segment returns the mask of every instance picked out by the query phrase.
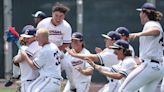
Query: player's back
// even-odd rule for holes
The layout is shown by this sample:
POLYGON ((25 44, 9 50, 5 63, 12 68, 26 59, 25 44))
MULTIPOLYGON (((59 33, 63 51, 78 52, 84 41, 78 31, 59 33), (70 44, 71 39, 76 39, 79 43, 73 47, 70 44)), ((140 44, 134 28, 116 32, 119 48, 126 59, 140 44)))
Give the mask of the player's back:
POLYGON ((57 78, 61 78, 61 64, 60 66, 61 53, 57 46, 55 45, 56 44, 51 43, 47 44, 43 47, 39 53, 40 58, 41 62, 38 62, 40 67, 42 67, 39 71, 41 76, 47 76, 57 78))
POLYGON ((116 54, 114 54, 114 50, 113 49, 109 49, 108 48, 104 49, 101 53, 97 54, 99 58, 101 64, 103 64, 108 67, 112 67, 111 66, 119 63, 119 59, 118 61, 116 54))

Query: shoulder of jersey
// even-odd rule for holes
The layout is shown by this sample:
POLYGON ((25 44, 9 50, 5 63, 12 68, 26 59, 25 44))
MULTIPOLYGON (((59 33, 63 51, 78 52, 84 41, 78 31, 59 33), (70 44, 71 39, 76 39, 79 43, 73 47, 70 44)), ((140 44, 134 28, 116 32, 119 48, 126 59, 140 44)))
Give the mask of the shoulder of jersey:
POLYGON ((90 54, 90 51, 85 48, 83 48, 81 52, 81 53, 90 54))
POLYGON ((50 43, 50 46, 53 48, 58 48, 57 45, 53 44, 55 43, 50 43))
POLYGON ((40 22, 38 25, 43 23, 47 23, 51 21, 52 17, 48 17, 46 18, 41 21, 40 22))
POLYGON ((71 27, 69 23, 65 20, 63 20, 63 24, 67 27, 71 27))
POLYGON ((126 60, 129 62, 135 62, 134 58, 132 57, 126 57, 126 60))

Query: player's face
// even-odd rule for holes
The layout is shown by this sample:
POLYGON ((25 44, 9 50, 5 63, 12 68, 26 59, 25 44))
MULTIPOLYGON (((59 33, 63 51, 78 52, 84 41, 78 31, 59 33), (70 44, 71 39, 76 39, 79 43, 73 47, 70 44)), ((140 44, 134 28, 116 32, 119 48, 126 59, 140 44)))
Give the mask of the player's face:
POLYGON ((106 38, 104 39, 105 45, 105 47, 108 48, 110 46, 112 46, 113 42, 111 39, 106 38))
POLYGON ((64 13, 57 11, 56 11, 52 13, 52 22, 54 25, 58 25, 63 21, 65 17, 64 13))
POLYGON ((141 11, 139 15, 140 17, 141 24, 144 25, 146 22, 145 17, 146 19, 146 14, 145 13, 141 11))
POLYGON ((79 40, 72 39, 72 41, 71 45, 74 50, 75 48, 75 51, 81 51, 83 42, 79 40))
POLYGON ((118 60, 122 60, 123 58, 123 49, 114 49, 114 52, 117 56, 118 60))
POLYGON ((32 38, 25 38, 26 45, 29 46, 35 39, 35 37, 30 37, 32 38))

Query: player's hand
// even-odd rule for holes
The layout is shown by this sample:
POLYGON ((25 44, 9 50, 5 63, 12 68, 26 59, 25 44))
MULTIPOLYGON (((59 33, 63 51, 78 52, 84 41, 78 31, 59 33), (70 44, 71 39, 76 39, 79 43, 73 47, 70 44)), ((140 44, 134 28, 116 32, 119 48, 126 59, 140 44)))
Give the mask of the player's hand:
POLYGON ((86 61, 94 68, 96 64, 90 59, 89 58, 85 58, 86 61))
POLYGON ((80 72, 82 72, 82 68, 79 66, 74 66, 76 67, 74 68, 80 72))
POLYGON ((129 38, 133 40, 141 36, 141 32, 137 33, 131 33, 129 36, 129 38))
POLYGON ((76 56, 77 53, 76 52, 74 49, 66 48, 66 51, 72 56, 76 56))
POLYGON ((141 59, 139 57, 135 56, 134 61, 135 59, 136 64, 139 65, 142 63, 141 59))
POLYGON ((98 53, 102 52, 102 49, 98 47, 95 48, 96 53, 98 53))

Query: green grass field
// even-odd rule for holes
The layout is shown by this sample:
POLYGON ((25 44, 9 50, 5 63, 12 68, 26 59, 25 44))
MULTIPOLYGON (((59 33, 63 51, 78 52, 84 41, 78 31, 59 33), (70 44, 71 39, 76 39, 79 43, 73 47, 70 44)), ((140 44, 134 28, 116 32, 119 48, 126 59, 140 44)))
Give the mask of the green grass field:
POLYGON ((0 92, 16 92, 16 89, 12 88, 0 88, 0 92))

